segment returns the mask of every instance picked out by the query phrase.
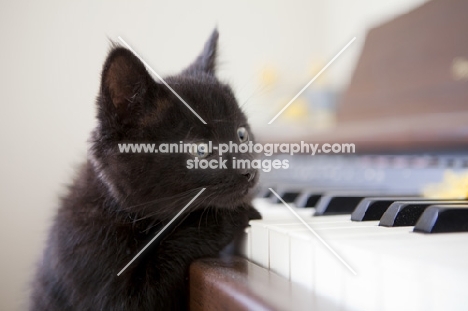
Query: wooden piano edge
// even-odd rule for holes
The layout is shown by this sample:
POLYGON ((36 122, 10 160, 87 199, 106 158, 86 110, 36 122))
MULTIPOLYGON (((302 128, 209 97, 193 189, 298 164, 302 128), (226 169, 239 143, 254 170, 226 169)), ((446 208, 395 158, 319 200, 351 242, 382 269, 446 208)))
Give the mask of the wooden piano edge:
POLYGON ((190 268, 189 279, 190 310, 194 311, 205 310, 337 310, 341 308, 321 297, 317 297, 311 292, 297 284, 292 283, 286 279, 243 258, 234 256, 223 258, 209 258, 201 259, 193 263, 190 268))

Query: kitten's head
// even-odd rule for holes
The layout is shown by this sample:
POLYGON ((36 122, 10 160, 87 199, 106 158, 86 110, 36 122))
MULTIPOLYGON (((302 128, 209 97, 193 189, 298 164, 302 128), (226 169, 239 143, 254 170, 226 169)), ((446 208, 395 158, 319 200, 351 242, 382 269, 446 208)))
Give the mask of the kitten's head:
POLYGON ((232 158, 252 160, 254 155, 247 153, 228 153, 221 156, 221 161, 225 161, 226 169, 189 169, 187 160, 220 160, 219 152, 215 148, 211 154, 197 153, 120 153, 118 143, 152 143, 158 146, 164 143, 174 143, 180 146, 180 142, 202 144, 212 141, 214 146, 231 141, 238 144, 254 140, 246 118, 240 109, 231 88, 217 79, 215 75, 215 66, 218 32, 215 30, 207 42, 202 52, 191 65, 179 74, 164 79, 170 86, 206 123, 205 125, 165 84, 154 81, 140 60, 127 49, 120 47, 114 47, 109 54, 103 68, 101 86, 97 102, 98 106, 98 125, 93 133, 90 160, 96 173, 106 186, 112 196, 126 207, 139 206, 133 211, 158 215, 161 212, 176 212, 202 188, 207 188, 197 202, 201 204, 224 208, 231 208, 245 204, 249 200, 250 190, 255 184, 258 178, 256 169, 232 169, 232 158))

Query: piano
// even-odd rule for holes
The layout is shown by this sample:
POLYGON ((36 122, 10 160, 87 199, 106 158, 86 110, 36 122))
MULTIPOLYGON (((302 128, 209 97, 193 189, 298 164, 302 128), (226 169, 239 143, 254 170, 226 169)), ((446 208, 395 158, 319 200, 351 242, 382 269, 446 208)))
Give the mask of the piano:
POLYGON ((263 216, 263 220, 252 220, 246 230, 238 256, 200 259, 190 266, 190 310, 466 310, 468 306, 468 203, 463 191, 459 195, 421 194, 428 184, 441 183, 448 172, 462 176, 468 172, 468 21, 468 0, 433 0, 368 32, 362 53, 349 86, 339 103, 337 128, 296 138, 290 141, 355 143, 357 153, 345 155, 273 155, 279 159, 289 159, 290 168, 262 174, 257 195, 253 203, 263 216))

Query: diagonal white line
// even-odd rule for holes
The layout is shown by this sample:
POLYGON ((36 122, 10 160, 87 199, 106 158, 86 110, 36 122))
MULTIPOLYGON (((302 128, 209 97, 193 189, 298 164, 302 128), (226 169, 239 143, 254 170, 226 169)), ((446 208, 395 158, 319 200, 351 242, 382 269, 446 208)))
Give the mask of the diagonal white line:
POLYGON ((143 252, 169 227, 185 210, 189 207, 191 203, 193 203, 196 199, 206 188, 202 188, 197 195, 188 202, 186 206, 164 227, 159 231, 153 239, 146 244, 140 252, 136 254, 133 258, 116 276, 120 276, 143 252))
POLYGON ((329 251, 344 265, 355 275, 357 275, 357 274, 354 269, 352 269, 350 265, 345 262, 343 258, 336 253, 316 232, 316 231, 311 228, 289 205, 271 188, 268 189, 288 208, 298 220, 302 222, 312 233, 329 251))
POLYGON ((166 82, 166 81, 151 68, 148 63, 147 63, 131 48, 129 44, 127 44, 119 35, 118 38, 134 55, 140 59, 140 60, 147 68, 149 70, 177 97, 192 113, 200 119, 203 124, 207 124, 187 103, 184 99, 175 92, 166 82))
POLYGON ((312 80, 307 83, 299 92, 296 96, 292 98, 282 110, 272 119, 268 122, 268 124, 272 124, 284 111, 315 81, 337 58, 355 41, 356 37, 353 37, 351 41, 346 44, 346 46, 341 49, 338 54, 329 61, 324 68, 323 68, 314 76, 312 80))

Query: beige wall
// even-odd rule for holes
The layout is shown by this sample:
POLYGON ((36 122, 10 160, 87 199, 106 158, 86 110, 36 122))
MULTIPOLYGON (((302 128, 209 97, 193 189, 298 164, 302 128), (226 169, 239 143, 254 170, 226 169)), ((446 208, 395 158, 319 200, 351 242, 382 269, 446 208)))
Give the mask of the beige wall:
POLYGON ((262 102, 260 78, 263 68, 271 66, 290 83, 291 96, 305 84, 311 67, 329 60, 352 36, 357 35, 357 42, 329 69, 328 84, 338 87, 346 84, 363 41, 366 28, 418 4, 424 0, 404 0, 382 1, 366 0, 350 1, 342 0, 320 1, 233 1, 228 4, 221 4, 217 1, 138 1, 102 1, 2 1, 0 5, 0 149, 0 310, 20 310, 26 308, 27 284, 33 270, 33 265, 41 250, 58 201, 76 166, 86 156, 86 140, 94 122, 94 102, 98 86, 100 69, 109 47, 108 39, 115 39, 119 35, 128 41, 160 75, 176 72, 192 60, 215 25, 220 29, 220 76, 233 84, 241 104, 251 97, 246 109, 255 124, 264 124, 268 103, 262 102))

